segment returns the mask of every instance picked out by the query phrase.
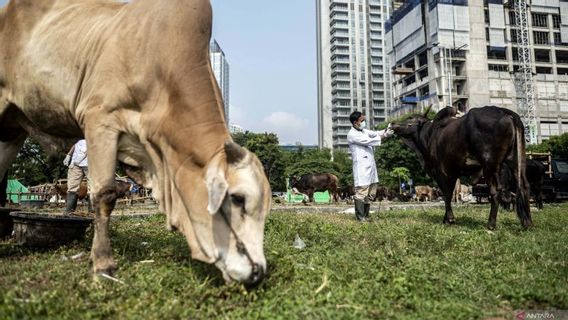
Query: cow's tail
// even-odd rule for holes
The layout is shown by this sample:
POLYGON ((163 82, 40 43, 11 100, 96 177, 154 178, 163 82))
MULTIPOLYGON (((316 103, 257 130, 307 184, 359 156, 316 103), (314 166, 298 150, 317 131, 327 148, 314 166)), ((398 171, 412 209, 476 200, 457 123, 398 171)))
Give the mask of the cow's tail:
POLYGON ((530 213, 529 196, 529 185, 526 176, 526 167, 525 144, 524 126, 518 115, 514 114, 513 119, 514 120, 515 134, 514 166, 516 164, 516 179, 517 184, 516 203, 516 211, 524 228, 528 228, 532 227, 532 222, 530 213))

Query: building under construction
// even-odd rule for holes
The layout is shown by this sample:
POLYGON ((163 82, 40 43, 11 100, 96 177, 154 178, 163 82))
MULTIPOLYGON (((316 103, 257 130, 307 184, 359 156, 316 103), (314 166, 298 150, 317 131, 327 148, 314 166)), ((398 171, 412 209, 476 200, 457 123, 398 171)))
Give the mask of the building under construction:
POLYGON ((386 46, 389 62, 392 67, 392 95, 393 103, 389 113, 391 117, 422 109, 429 105, 437 107, 452 105, 463 111, 486 105, 497 105, 513 110, 522 115, 526 125, 533 123, 534 135, 533 142, 540 142, 550 136, 568 132, 568 0, 536 0, 525 2, 504 2, 500 0, 413 0, 398 4, 386 26, 386 46))

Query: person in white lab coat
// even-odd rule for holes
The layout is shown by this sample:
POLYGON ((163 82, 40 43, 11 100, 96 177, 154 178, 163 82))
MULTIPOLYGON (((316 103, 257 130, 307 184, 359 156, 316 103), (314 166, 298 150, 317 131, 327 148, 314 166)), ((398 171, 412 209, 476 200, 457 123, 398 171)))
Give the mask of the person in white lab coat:
MULTIPOLYGON (((77 142, 69 151, 64 160, 64 165, 68 166, 68 170, 67 187, 68 187, 67 194, 65 214, 66 215, 70 214, 76 210, 78 198, 78 193, 82 179, 88 177, 88 169, 87 146, 85 139, 82 139, 77 142)), ((89 212, 92 211, 89 200, 89 212)))
POLYGON ((366 118, 361 112, 355 111, 350 115, 350 119, 352 126, 347 136, 350 151, 353 163, 353 173, 355 197, 355 210, 356 218, 360 221, 369 221, 370 201, 374 200, 377 189, 378 177, 376 165, 374 157, 374 146, 380 146, 383 139, 393 135, 394 132, 390 129, 390 123, 388 128, 384 130, 376 131, 366 129, 366 118))

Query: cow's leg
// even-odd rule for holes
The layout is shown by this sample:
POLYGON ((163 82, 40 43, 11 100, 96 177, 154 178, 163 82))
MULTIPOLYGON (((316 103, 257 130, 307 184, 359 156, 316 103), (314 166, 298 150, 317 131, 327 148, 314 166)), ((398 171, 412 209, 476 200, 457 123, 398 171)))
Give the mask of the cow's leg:
POLYGON ((499 197, 502 192, 501 187, 499 181, 499 177, 498 173, 492 174, 487 172, 485 175, 487 177, 487 182, 489 189, 489 200, 491 204, 491 207, 488 221, 487 226, 488 229, 493 230, 495 229, 496 225, 497 214, 499 206, 499 197))
POLYGON ((23 132, 15 138, 9 141, 0 141, 0 179, 3 178, 7 171, 10 166, 15 159, 19 151, 22 147, 27 137, 26 133, 23 132))
POLYGON ((451 225, 455 223, 452 207, 451 207, 454 189, 456 183, 457 177, 444 177, 446 178, 439 179, 438 183, 441 190, 442 190, 445 206, 445 214, 444 218, 443 223, 447 225, 451 225))
POLYGON ((95 227, 91 253, 91 257, 93 264, 94 275, 101 274, 111 274, 116 270, 117 266, 112 257, 112 250, 109 235, 109 227, 110 215, 115 205, 117 197, 114 179, 116 165, 118 134, 108 129, 96 130, 100 128, 87 128, 85 133, 87 141, 87 150, 89 162, 89 176, 90 174, 92 203, 95 210, 95 219, 94 223, 95 227))

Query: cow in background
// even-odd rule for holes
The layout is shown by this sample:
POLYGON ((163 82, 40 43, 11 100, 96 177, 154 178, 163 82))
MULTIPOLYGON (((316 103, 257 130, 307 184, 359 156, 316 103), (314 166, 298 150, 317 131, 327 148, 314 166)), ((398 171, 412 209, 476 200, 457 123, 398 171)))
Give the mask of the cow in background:
POLYGON ((340 197, 342 200, 346 200, 348 202, 352 201, 355 194, 354 187, 353 185, 344 185, 346 186, 341 186, 339 189, 340 197))
MULTIPOLYGON (((52 196, 57 196, 59 201, 60 198, 61 199, 66 199, 68 187, 67 186, 67 182, 58 182, 60 181, 53 183, 49 191, 49 195, 52 196)), ((83 200, 87 199, 88 195, 88 184, 86 180, 82 180, 80 184, 78 192, 78 198, 79 200, 83 200)))
POLYGON ((329 191, 330 195, 336 203, 339 199, 338 177, 334 175, 329 173, 324 173, 322 174, 305 174, 298 178, 299 177, 294 176, 290 178, 290 188, 297 190, 300 193, 306 194, 309 198, 309 202, 315 201, 313 197, 315 192, 329 191))
MULTIPOLYGON (((530 191, 534 199, 536 205, 538 209, 543 209, 543 185, 546 173, 546 168, 540 161, 533 159, 526 159, 526 176, 530 186, 530 191)), ((510 210, 511 204, 515 195, 514 184, 515 180, 511 170, 508 166, 504 166, 501 171, 501 180, 504 186, 504 194, 501 199, 501 204, 505 209, 510 210)))
POLYGON ((426 186, 419 185, 414 187, 415 191, 415 197, 416 201, 422 202, 426 201, 430 201, 434 200, 434 188, 427 186, 426 186))
POLYGON ((502 166, 506 164, 512 169, 515 182, 517 213, 523 227, 528 228, 533 225, 530 215, 528 183, 525 174, 525 152, 524 127, 519 116, 510 110, 493 106, 487 106, 482 108, 472 108, 464 117, 456 118, 456 109, 452 107, 441 109, 432 120, 427 119, 428 108, 424 114, 412 117, 399 124, 393 125, 393 129, 403 142, 415 151, 424 169, 437 183, 444 195, 445 209, 444 224, 451 224, 455 223, 451 202, 456 181, 461 176, 474 176, 482 172, 490 187, 491 208, 487 225, 489 229, 495 229, 500 196, 503 188, 499 175, 502 166))
POLYGON ((470 197, 471 191, 471 190, 470 186, 462 184, 461 183, 460 179, 457 179, 453 194, 453 202, 458 203, 462 203, 468 201, 470 197))

